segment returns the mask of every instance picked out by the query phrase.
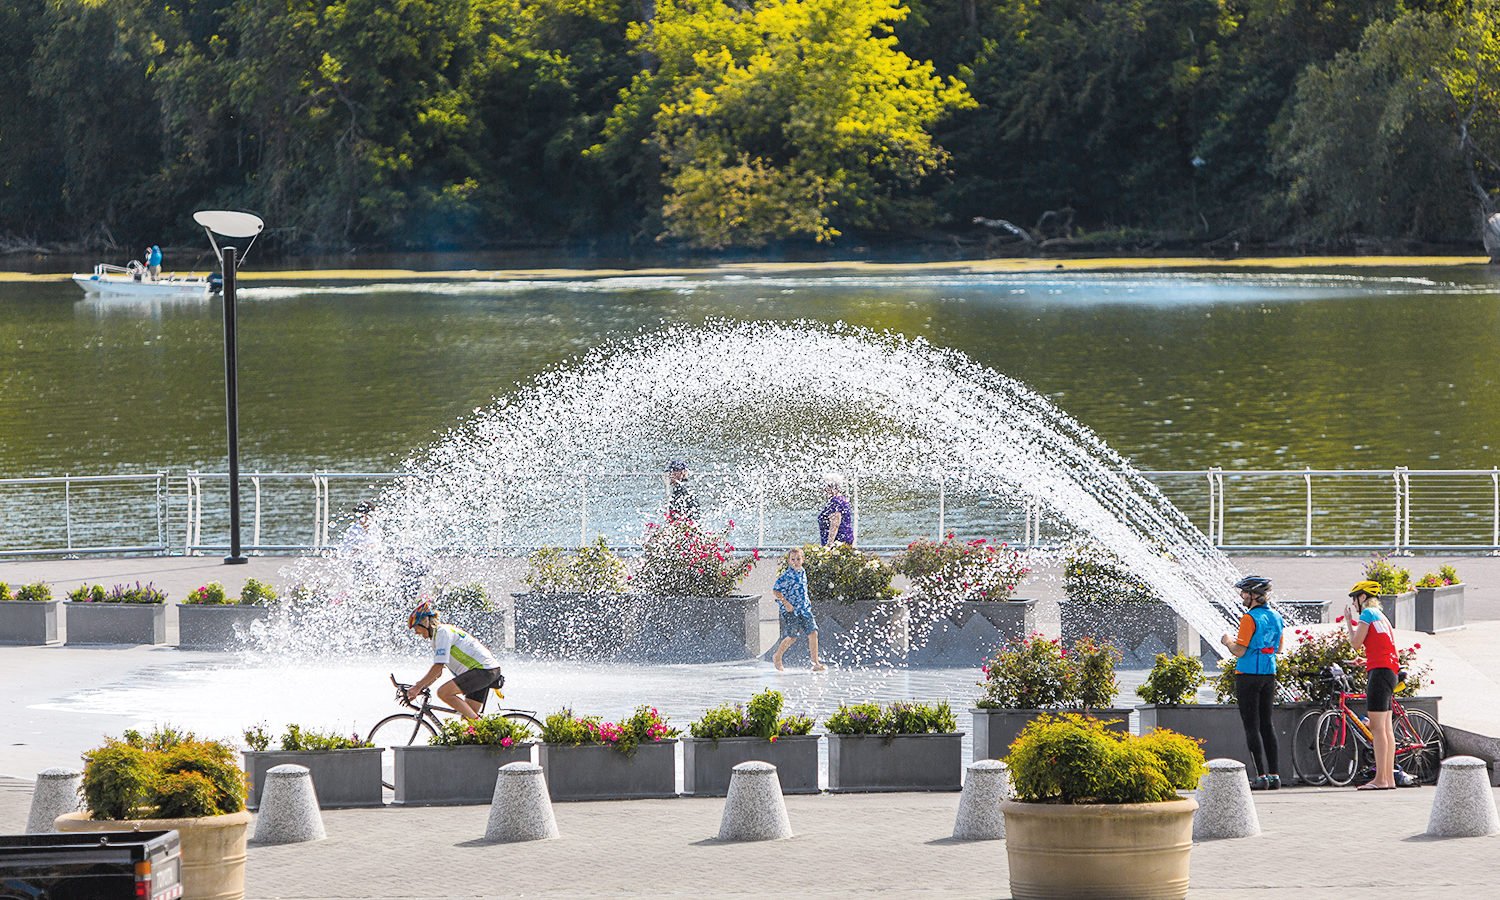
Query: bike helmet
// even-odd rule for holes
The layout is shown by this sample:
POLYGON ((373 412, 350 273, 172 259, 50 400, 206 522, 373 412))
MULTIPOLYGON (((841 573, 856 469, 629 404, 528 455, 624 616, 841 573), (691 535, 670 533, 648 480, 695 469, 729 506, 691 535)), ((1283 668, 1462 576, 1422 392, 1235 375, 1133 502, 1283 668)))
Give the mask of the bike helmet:
POLYGON ((1350 590, 1348 596, 1352 598, 1361 593, 1372 596, 1379 596, 1382 592, 1380 583, 1372 580, 1366 580, 1356 583, 1350 590))
POLYGON ((1238 590, 1263 595, 1269 592, 1272 584, 1271 580, 1265 577, 1251 574, 1244 577, 1235 583, 1234 587, 1238 590))
POLYGON ((413 628, 420 624, 424 624, 429 620, 438 618, 438 614, 432 607, 430 601, 426 600, 422 600, 411 612, 408 617, 408 628, 413 628))

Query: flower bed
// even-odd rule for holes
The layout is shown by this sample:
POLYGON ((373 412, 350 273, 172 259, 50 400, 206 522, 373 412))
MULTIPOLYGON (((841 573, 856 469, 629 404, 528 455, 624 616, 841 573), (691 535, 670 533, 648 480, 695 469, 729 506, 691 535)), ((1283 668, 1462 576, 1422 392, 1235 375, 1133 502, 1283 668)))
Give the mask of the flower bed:
POLYGON ((101 585, 84 585, 69 593, 66 611, 67 644, 160 644, 165 643, 167 595, 150 584, 142 585, 138 582, 134 586, 116 585, 107 592, 101 585))
POLYGON ((44 582, 27 585, 12 591, 6 583, 0 582, 0 644, 21 644, 34 645, 54 643, 58 640, 58 618, 59 602, 51 598, 50 588, 44 582))
POLYGON ((383 749, 371 746, 357 736, 345 736, 303 729, 290 724, 280 742, 281 750, 269 750, 270 740, 262 727, 247 730, 244 736, 250 749, 243 752, 249 783, 248 809, 258 809, 261 787, 270 768, 291 763, 308 768, 320 806, 327 809, 382 806, 384 802, 381 782, 383 749))
POLYGON ((263 604, 277 596, 269 587, 254 579, 249 579, 239 599, 230 598, 220 583, 212 582, 193 591, 177 606, 178 624, 178 646, 184 649, 226 650, 244 647, 254 623, 264 621, 271 615, 271 607, 263 604))
POLYGON ((1427 573, 1416 584, 1416 597, 1414 605, 1414 629, 1431 634, 1463 627, 1465 623, 1464 606, 1464 586, 1453 566, 1442 566, 1437 574, 1427 573))
POLYGON ((953 713, 946 702, 932 705, 898 702, 885 709, 875 704, 843 705, 825 721, 829 750, 829 791, 955 791, 961 789, 962 767, 962 733, 957 731, 953 713))
POLYGON ((486 804, 492 801, 499 768, 509 762, 531 762, 534 736, 528 726, 493 714, 474 722, 456 719, 445 720, 441 730, 431 738, 427 746, 394 746, 394 804, 399 805, 433 805, 486 804))
POLYGON ((818 737, 809 733, 814 723, 811 717, 803 715, 781 716, 784 698, 780 692, 767 690, 751 698, 748 705, 721 706, 709 710, 690 726, 692 738, 684 738, 684 790, 691 794, 721 796, 727 793, 734 765, 756 759, 776 765, 783 793, 818 793, 818 737))
POLYGON ((641 706, 627 719, 619 723, 604 722, 599 716, 578 717, 566 709, 547 717, 537 758, 544 770, 550 796, 554 801, 656 798, 676 797, 675 730, 668 726, 653 707, 641 706))
POLYGON ((1086 637, 1065 648, 1060 640, 1034 635, 1008 644, 982 666, 984 695, 977 700, 973 713, 973 759, 998 758, 1030 721, 1046 713, 1062 710, 1090 710, 1128 731, 1130 709, 1112 707, 1119 688, 1113 669, 1119 655, 1111 646, 1086 637))

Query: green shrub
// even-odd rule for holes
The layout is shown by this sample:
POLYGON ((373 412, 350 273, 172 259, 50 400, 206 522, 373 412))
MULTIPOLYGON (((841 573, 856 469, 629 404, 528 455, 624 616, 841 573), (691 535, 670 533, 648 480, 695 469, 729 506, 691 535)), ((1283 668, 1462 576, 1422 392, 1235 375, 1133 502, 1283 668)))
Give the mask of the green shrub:
POLYGON ((976 703, 977 707, 992 709, 1092 709, 1110 707, 1119 689, 1114 667, 1121 655, 1110 645, 1086 637, 1066 650, 1059 641, 1034 634, 1027 638, 1009 643, 981 667, 986 679, 979 684, 986 692, 976 703))
POLYGON ((239 601, 240 605, 266 605, 275 602, 278 598, 277 593, 272 586, 251 577, 244 584, 239 601))
POLYGON ((641 562, 632 582, 639 591, 663 596, 718 597, 729 595, 748 574, 755 561, 751 556, 734 556, 735 548, 728 538, 733 522, 722 532, 711 531, 691 518, 673 517, 661 524, 650 523, 643 541, 641 562))
POLYGON ((1393 565, 1384 555, 1374 555, 1366 564, 1364 570, 1364 579, 1380 583, 1382 595, 1393 595, 1407 592, 1412 589, 1410 571, 1393 565))
POLYGON ((356 734, 346 736, 327 731, 310 729, 306 730, 295 724, 289 724, 285 733, 281 739, 281 751, 312 751, 353 749, 371 747, 371 743, 356 734))
POLYGON ((260 723, 244 730, 242 733, 246 746, 253 751, 260 752, 266 751, 270 745, 271 737, 267 730, 267 723, 260 723))
POLYGON ((600 717, 578 718, 569 707, 545 717, 541 740, 546 743, 573 745, 592 743, 592 733, 589 727, 590 723, 597 724, 601 721, 600 717))
POLYGON ((52 598, 52 593, 50 588, 46 583, 39 582, 23 586, 16 590, 13 595, 5 596, 0 596, 0 600, 11 600, 25 602, 49 602, 52 598))
POLYGON ((441 723, 441 727, 427 742, 434 746, 448 746, 479 745, 509 747, 533 737, 533 732, 527 724, 509 719, 497 714, 483 717, 474 721, 458 718, 449 719, 441 723))
POLYGON ((192 591, 182 602, 188 605, 227 605, 231 603, 222 584, 218 582, 211 582, 192 591))
POLYGON ((244 808, 247 785, 234 749, 220 742, 197 740, 192 734, 161 727, 147 735, 127 730, 123 740, 107 738, 104 745, 84 754, 84 775, 81 791, 91 817, 97 820, 122 820, 138 818, 191 818, 238 812, 244 808))
POLYGON ((628 585, 627 568, 622 559, 609 548, 605 538, 600 535, 593 544, 570 551, 555 547, 544 547, 532 553, 528 559, 528 571, 524 579, 527 586, 534 591, 550 593, 623 593, 628 585))
POLYGON ((1462 583, 1454 567, 1450 565, 1440 566, 1438 573, 1425 573, 1415 586, 1419 588, 1432 588, 1462 583))
POLYGON ((13 600, 9 585, 4 582, 0 582, 0 602, 7 602, 13 600))
POLYGON ((854 704, 840 704, 837 710, 825 720, 824 725, 830 734, 855 735, 884 734, 889 730, 889 714, 876 703, 856 703, 854 704))
POLYGON ((585 744, 608 746, 627 754, 632 753, 639 744, 657 742, 678 735, 678 730, 669 726, 654 707, 641 704, 630 716, 618 723, 606 722, 599 716, 577 717, 567 708, 547 717, 544 723, 542 740, 547 743, 578 745, 585 744))
POLYGON ((1237 704, 1237 697, 1235 689, 1235 676, 1237 669, 1237 659, 1231 657, 1219 659, 1218 664, 1219 672, 1212 680, 1217 704, 1237 704))
POLYGON ((1201 661, 1197 658, 1183 654, 1156 654, 1152 669, 1143 683, 1136 689, 1136 693, 1147 703, 1154 704, 1179 705, 1195 702, 1197 688, 1206 681, 1201 661))
POLYGON ((187 740, 160 751, 159 769, 164 780, 157 787, 159 814, 168 818, 209 816, 243 809, 245 794, 245 778, 237 754, 233 748, 221 742, 192 740, 190 734, 187 740))
POLYGON ((881 735, 889 737, 901 734, 952 733, 957 730, 956 719, 948 703, 927 704, 899 701, 887 708, 871 703, 842 704, 825 721, 824 725, 829 733, 844 735, 881 735))
POLYGON ((1078 639, 1070 649, 1070 662, 1074 671, 1072 681, 1074 692, 1072 699, 1075 705, 1085 710, 1110 707, 1118 693, 1118 683, 1114 670, 1115 666, 1122 656, 1111 644, 1088 637, 1078 639))
POLYGON ((1074 713, 1055 716, 1042 715, 1028 724, 1013 743, 1005 760, 1019 802, 1131 804, 1177 800, 1176 791, 1193 789, 1204 768, 1203 752, 1195 741, 1160 729, 1143 738, 1109 730, 1099 720, 1074 713))
POLYGON ((67 601, 80 603, 93 602, 99 603, 107 602, 107 595, 105 589, 101 584, 89 585, 85 584, 67 593, 67 601))
POLYGON ((1086 547, 1077 551, 1066 560, 1064 572, 1064 590, 1070 601, 1114 604, 1155 602, 1162 600, 1144 581, 1125 568, 1114 554, 1097 547, 1086 547))
MULTIPOLYGON (((807 579, 809 599, 815 602, 887 601, 895 598, 899 593, 892 583, 895 573, 889 564, 873 554, 864 553, 847 544, 838 542, 830 546, 808 545, 804 547, 804 568, 807 579)), ((786 565, 784 560, 780 570, 785 571, 786 565)))
POLYGON ((111 738, 101 747, 85 753, 81 793, 92 818, 102 820, 122 820, 141 817, 151 798, 156 776, 153 759, 142 749, 111 738))
POLYGON ((468 611, 493 612, 495 608, 484 585, 476 581, 466 584, 450 587, 441 592, 436 607, 445 614, 468 611))
POLYGON ((759 737, 773 740, 781 736, 804 735, 810 733, 815 721, 806 715, 781 716, 784 700, 781 692, 768 689, 751 697, 747 708, 742 704, 726 705, 706 710, 701 718, 690 724, 690 732, 694 738, 717 740, 722 738, 745 737, 759 737))
POLYGON ((124 603, 137 604, 164 604, 167 600, 167 594, 150 583, 143 585, 137 581, 134 586, 116 584, 101 598, 90 588, 88 602, 124 603))

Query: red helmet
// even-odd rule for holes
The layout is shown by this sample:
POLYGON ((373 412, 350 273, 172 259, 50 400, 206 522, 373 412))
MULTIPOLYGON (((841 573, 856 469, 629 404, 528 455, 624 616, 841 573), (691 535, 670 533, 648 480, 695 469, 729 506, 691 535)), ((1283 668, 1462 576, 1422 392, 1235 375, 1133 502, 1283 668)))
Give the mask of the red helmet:
POLYGON ((408 619, 408 628, 415 628, 418 624, 422 624, 431 619, 436 619, 438 614, 432 607, 430 601, 426 600, 422 600, 410 613, 408 619))

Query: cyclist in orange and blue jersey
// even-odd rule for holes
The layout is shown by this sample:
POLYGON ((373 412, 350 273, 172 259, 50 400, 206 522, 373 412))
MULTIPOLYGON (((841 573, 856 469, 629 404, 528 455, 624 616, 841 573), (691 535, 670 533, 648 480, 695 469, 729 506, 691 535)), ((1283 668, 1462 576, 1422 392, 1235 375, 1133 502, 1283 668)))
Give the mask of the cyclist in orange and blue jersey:
POLYGON ((1249 575, 1235 583, 1246 611, 1240 621, 1237 635, 1223 634, 1221 641, 1237 659, 1235 679, 1236 698, 1250 753, 1258 774, 1251 782, 1251 790, 1275 790, 1281 788, 1278 747, 1272 717, 1272 710, 1276 689, 1276 655, 1281 651, 1284 626, 1281 616, 1268 606, 1271 581, 1261 576, 1249 575))
POLYGON ((1375 752, 1375 777, 1358 790, 1384 790, 1397 788, 1395 768, 1395 739, 1392 718, 1392 704, 1398 679, 1399 663, 1392 625, 1380 609, 1381 584, 1374 581, 1361 581, 1352 587, 1349 596, 1355 605, 1347 611, 1345 622, 1351 645, 1356 649, 1364 648, 1368 678, 1366 691, 1368 720, 1375 752))

